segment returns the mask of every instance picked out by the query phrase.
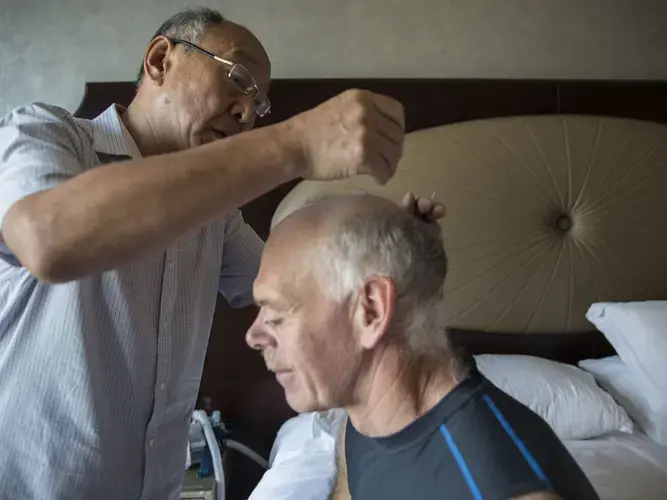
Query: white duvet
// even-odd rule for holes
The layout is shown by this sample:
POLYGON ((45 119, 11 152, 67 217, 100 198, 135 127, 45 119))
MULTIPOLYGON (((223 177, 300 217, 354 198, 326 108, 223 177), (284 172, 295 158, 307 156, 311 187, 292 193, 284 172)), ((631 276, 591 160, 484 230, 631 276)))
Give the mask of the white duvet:
POLYGON ((566 445, 589 478, 602 500, 667 500, 667 447, 661 447, 643 434, 628 434, 619 432, 602 437, 578 441, 565 441, 566 445))
MULTIPOLYGON (((335 437, 345 413, 338 409, 324 414, 306 414, 295 417, 284 424, 279 433, 271 454, 271 466, 248 500, 325 500, 333 487, 336 477, 335 454, 335 437)), ((617 432, 606 436, 587 440, 565 441, 566 445, 590 479, 602 500, 667 500, 667 447, 660 447, 644 435, 617 432)))

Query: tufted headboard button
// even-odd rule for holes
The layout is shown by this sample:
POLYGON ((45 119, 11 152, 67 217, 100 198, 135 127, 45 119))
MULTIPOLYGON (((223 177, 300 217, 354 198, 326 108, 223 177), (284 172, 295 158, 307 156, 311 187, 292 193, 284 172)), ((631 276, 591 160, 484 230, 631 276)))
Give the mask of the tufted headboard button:
POLYGON ((556 222, 556 226, 558 230, 562 232, 566 232, 570 230, 572 226, 572 221, 569 215, 565 214, 562 214, 557 217, 556 222))

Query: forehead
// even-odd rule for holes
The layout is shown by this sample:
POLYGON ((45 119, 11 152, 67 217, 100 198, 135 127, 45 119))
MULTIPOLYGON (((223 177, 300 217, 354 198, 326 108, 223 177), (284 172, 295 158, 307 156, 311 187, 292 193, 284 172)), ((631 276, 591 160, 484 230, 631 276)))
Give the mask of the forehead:
POLYGON ((266 259, 266 250, 261 262, 259 271, 253 285, 253 294, 255 302, 260 306, 274 303, 280 301, 282 285, 280 275, 275 266, 270 259, 266 259))
POLYGON ((260 267, 253 289, 255 301, 259 303, 274 304, 279 302, 293 304, 302 302, 308 298, 310 285, 312 278, 309 268, 306 264, 307 258, 304 248, 293 240, 289 241, 284 238, 270 237, 262 255, 260 267))
POLYGON ((270 76, 270 61, 264 48, 254 35, 246 29, 232 23, 227 23, 211 28, 201 37, 200 44, 216 55, 244 65, 252 72, 257 80, 268 83, 270 76))

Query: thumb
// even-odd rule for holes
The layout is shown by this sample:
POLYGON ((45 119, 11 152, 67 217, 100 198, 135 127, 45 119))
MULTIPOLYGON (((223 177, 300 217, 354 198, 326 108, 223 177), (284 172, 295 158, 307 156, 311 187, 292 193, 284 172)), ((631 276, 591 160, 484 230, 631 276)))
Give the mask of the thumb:
POLYGON ((412 207, 414 205, 415 201, 415 197, 413 192, 412 191, 408 191, 404 196, 401 203, 404 208, 408 209, 412 207))
POLYGON ((386 171, 387 170, 379 170, 381 171, 371 172, 371 174, 377 183, 382 186, 386 185, 387 183, 390 179, 391 178, 386 171))

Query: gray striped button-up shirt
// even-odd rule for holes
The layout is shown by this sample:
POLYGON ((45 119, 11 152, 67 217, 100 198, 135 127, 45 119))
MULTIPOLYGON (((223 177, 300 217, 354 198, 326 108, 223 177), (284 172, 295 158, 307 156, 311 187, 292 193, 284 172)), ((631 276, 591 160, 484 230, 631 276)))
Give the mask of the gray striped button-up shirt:
MULTIPOLYGON (((78 281, 57 285, 41 282, 23 268, 5 244, 0 243, 0 486, 2 498, 69 499, 177 499, 184 471, 189 418, 195 406, 218 289, 235 308, 249 303, 263 243, 235 210, 216 221, 181 238, 164 252, 157 252, 114 270, 93 275, 78 281)), ((62 109, 40 103, 20 108, 0 119, 0 225, 8 207, 24 196, 53 187, 89 169, 124 158, 141 156, 138 149, 122 122, 115 105, 93 120, 76 119, 62 109)))

